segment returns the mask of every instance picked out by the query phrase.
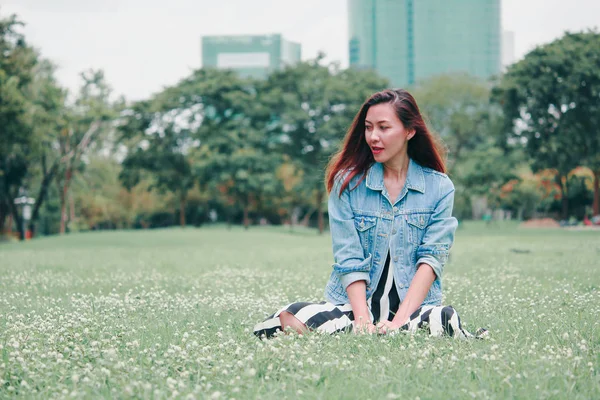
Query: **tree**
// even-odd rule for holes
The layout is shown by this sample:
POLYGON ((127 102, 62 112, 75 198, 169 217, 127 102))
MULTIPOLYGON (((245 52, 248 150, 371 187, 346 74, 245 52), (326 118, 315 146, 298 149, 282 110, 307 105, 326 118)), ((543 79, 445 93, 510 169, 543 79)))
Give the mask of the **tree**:
POLYGON ((51 183, 55 180, 60 167, 67 159, 56 150, 61 133, 66 129, 66 112, 65 101, 67 93, 57 83, 54 76, 55 68, 48 60, 41 60, 35 68, 35 75, 28 91, 31 101, 32 130, 36 138, 36 155, 30 162, 35 171, 39 183, 29 227, 30 232, 34 235, 36 225, 42 206, 46 201, 51 183))
MULTIPOLYGON (((281 161, 281 156, 276 150, 274 144, 269 142, 266 130, 270 120, 270 111, 261 97, 264 83, 256 80, 240 80, 241 86, 229 88, 228 107, 231 117, 226 120, 219 119, 215 127, 211 118, 207 118, 200 128, 201 132, 207 129, 215 133, 224 128, 228 133, 223 135, 215 135, 206 140, 208 150, 205 154, 209 155, 202 163, 204 168, 213 172, 211 179, 219 188, 230 204, 240 204, 242 208, 244 226, 247 230, 250 224, 249 213, 252 209, 258 211, 266 197, 274 195, 278 187, 278 182, 275 172, 281 161)), ((211 96, 207 93, 207 98, 213 97, 216 93, 211 96)), ((221 107, 226 103, 220 102, 221 107)))
MULTIPOLYGON (((560 188, 562 201, 562 219, 568 218, 568 194, 567 175, 571 170, 580 165, 590 166, 594 172, 596 188, 598 183, 600 141, 598 131, 600 119, 600 36, 596 31, 581 33, 567 33, 561 38, 549 44, 538 47, 526 55, 524 59, 510 67, 495 92, 495 96, 501 105, 507 118, 509 137, 524 142, 526 151, 533 161, 534 171, 551 168, 557 171, 555 181, 560 188)), ((594 205, 598 208, 598 190, 595 190, 594 205)))
POLYGON ((180 225, 185 227, 185 209, 188 191, 193 187, 194 181, 193 170, 190 159, 190 149, 194 143, 189 131, 178 126, 171 116, 165 116, 164 111, 159 111, 161 106, 144 101, 136 103, 129 112, 120 128, 127 140, 133 142, 123 163, 123 169, 120 174, 120 180, 129 190, 140 183, 143 177, 143 172, 149 172, 152 176, 152 183, 149 189, 156 188, 162 192, 169 192, 177 194, 180 207, 180 225))
POLYGON ((554 181, 555 172, 550 170, 542 170, 535 174, 532 173, 528 166, 522 165, 515 173, 515 177, 508 181, 497 190, 495 190, 496 197, 494 200, 498 206, 516 211, 518 220, 526 219, 536 217, 536 213, 541 211, 544 215, 548 213, 555 199, 560 197, 558 185, 554 181))
POLYGON ((226 161, 246 133, 240 129, 245 121, 240 97, 246 98, 248 94, 247 83, 241 80, 231 71, 223 71, 212 69, 198 69, 175 85, 168 88, 156 95, 151 100, 137 103, 127 111, 120 129, 129 144, 129 151, 124 163, 124 169, 121 175, 122 181, 129 187, 138 182, 141 171, 149 171, 154 175, 155 186, 162 190, 177 193, 180 200, 180 224, 185 226, 185 208, 188 191, 197 183, 201 186, 205 186, 208 180, 218 180, 223 178, 222 173, 219 178, 211 169, 221 164, 224 156, 226 161))
POLYGON ((298 64, 273 73, 267 81, 265 103, 271 111, 271 121, 268 127, 269 139, 276 143, 281 153, 286 155, 304 171, 303 187, 312 196, 314 207, 318 213, 318 224, 320 233, 324 231, 323 208, 325 197, 325 187, 323 183, 323 176, 326 164, 339 145, 354 116, 368 96, 386 87, 388 82, 371 71, 361 71, 353 69, 341 70, 337 64, 322 65, 323 54, 315 60, 298 64))
MULTIPOLYGON (((593 187, 594 191, 593 206, 593 215, 600 215, 600 92, 600 33, 596 31, 589 31, 580 33, 566 34, 559 42, 564 50, 561 54, 565 63, 560 75, 563 88, 568 94, 565 99, 568 103, 568 110, 564 113, 565 123, 569 125, 573 131, 573 140, 581 152, 581 160, 580 165, 590 168, 593 173, 593 187)), ((555 46, 560 46, 557 42, 555 46)))
POLYGON ((304 176, 304 171, 291 162, 289 156, 282 157, 282 163, 277 167, 276 176, 280 183, 280 198, 282 205, 286 207, 291 231, 293 227, 297 220, 297 207, 308 202, 307 200, 296 193, 303 182, 304 176))
POLYGON ((113 121, 117 115, 120 104, 110 102, 111 89, 105 81, 104 73, 100 70, 89 70, 81 73, 83 84, 76 99, 75 104, 70 108, 67 118, 67 126, 61 132, 58 138, 58 146, 61 154, 62 170, 58 177, 57 183, 60 187, 61 220, 59 234, 65 233, 68 216, 66 210, 66 203, 69 198, 69 190, 74 174, 85 166, 81 158, 94 142, 98 140, 99 135, 106 134, 113 129, 113 121))
POLYGON ((433 131, 439 134, 448 148, 448 169, 451 174, 456 164, 460 163, 472 151, 481 146, 489 146, 489 142, 493 135, 492 130, 493 119, 498 118, 499 112, 494 105, 490 104, 490 84, 482 81, 475 77, 464 74, 452 74, 437 76, 419 83, 412 92, 433 131))
POLYGON ((34 50, 26 44, 24 37, 15 30, 22 24, 14 15, 6 19, 0 19, 0 168, 0 232, 3 228, 5 219, 9 213, 17 224, 21 240, 25 237, 21 216, 14 201, 27 178, 28 168, 34 152, 35 136, 32 128, 30 114, 30 102, 27 97, 26 92, 34 76, 34 69, 38 61, 38 57, 34 50))
POLYGON ((119 180, 119 175, 123 168, 122 164, 112 158, 92 153, 86 159, 86 167, 81 173, 74 176, 71 188, 71 196, 74 197, 78 224, 75 229, 100 229, 105 228, 118 229, 149 226, 149 220, 153 214, 163 212, 167 205, 167 196, 162 196, 154 191, 147 190, 150 183, 149 178, 143 177, 138 184, 128 190, 122 186, 119 180))
POLYGON ((452 178, 457 188, 456 193, 456 199, 455 214, 458 218, 465 217, 479 218, 483 212, 487 209, 500 189, 507 181, 517 178, 517 169, 521 166, 526 165, 522 152, 515 150, 506 152, 494 143, 494 138, 489 138, 487 143, 478 145, 475 149, 471 150, 458 162, 454 165, 452 178), (474 200, 483 200, 484 207, 478 209, 474 200))

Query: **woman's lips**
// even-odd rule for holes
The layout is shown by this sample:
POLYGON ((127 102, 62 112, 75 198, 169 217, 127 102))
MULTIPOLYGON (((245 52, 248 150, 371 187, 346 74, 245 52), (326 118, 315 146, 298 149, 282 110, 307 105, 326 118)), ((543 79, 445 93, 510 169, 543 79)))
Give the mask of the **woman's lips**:
POLYGON ((380 154, 384 149, 383 148, 374 147, 373 146, 372 151, 374 155, 380 154))

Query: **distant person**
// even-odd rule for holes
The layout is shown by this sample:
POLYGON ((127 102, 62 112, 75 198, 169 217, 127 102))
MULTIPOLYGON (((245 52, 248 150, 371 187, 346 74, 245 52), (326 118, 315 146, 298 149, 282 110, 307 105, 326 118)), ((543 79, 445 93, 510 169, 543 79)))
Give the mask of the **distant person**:
POLYGON ((487 211, 483 214, 482 219, 484 222, 485 220, 486 225, 490 225, 490 224, 492 221, 492 215, 490 211, 487 211))
POLYGON ((325 290, 326 301, 319 303, 300 302, 287 305, 256 326, 253 333, 260 337, 271 337, 279 330, 291 328, 298 332, 313 330, 328 333, 351 331, 358 333, 393 333, 403 330, 413 331, 427 323, 431 334, 470 337, 474 336, 462 328, 459 316, 452 306, 442 306, 442 275, 454 238, 457 221, 452 215, 454 186, 446 174, 442 149, 426 126, 414 98, 406 90, 386 90, 374 94, 363 104, 346 135, 342 148, 330 162, 325 176, 329 197, 329 217, 335 263, 325 290))

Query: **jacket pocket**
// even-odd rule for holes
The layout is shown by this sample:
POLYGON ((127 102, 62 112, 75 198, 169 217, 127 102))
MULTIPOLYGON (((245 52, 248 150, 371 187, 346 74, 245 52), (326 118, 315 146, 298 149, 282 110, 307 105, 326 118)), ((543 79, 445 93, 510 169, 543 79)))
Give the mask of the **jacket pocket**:
POLYGON ((372 252, 369 250, 373 241, 375 230, 376 230, 377 218, 373 216, 355 215, 354 218, 355 227, 357 231, 363 248, 366 254, 372 252))
POLYGON ((426 229, 429 223, 431 213, 413 213, 411 214, 407 214, 406 217, 408 232, 408 238, 409 242, 417 245, 421 244, 426 229))

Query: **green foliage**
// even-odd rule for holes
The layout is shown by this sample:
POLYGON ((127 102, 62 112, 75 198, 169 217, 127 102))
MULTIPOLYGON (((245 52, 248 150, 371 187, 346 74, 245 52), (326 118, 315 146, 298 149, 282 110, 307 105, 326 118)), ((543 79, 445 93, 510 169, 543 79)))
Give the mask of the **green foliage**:
POLYGON ((551 172, 545 171, 535 174, 527 170, 523 170, 518 177, 509 181, 496 192, 497 196, 495 199, 498 205, 505 209, 509 209, 516 212, 519 220, 532 218, 538 216, 535 214, 541 211, 542 215, 548 212, 554 201, 559 195, 559 190, 553 182, 551 172))
MULTIPOLYGON (((270 121, 270 111, 262 101, 263 82, 233 78, 230 73, 226 73, 229 78, 224 87, 207 87, 203 92, 211 111, 205 115, 199 129, 206 145, 206 151, 199 154, 196 160, 207 176, 210 171, 209 184, 217 189, 230 209, 227 214, 231 216, 233 209, 238 207, 242 209, 244 227, 249 228, 249 211, 258 211, 268 198, 276 196, 279 186, 274 172, 280 162, 281 157, 274 149, 265 132, 270 121)), ((215 74, 218 71, 206 71, 215 74)))
POLYGON ((21 237, 24 236, 19 210, 13 205, 13 200, 21 190, 36 199, 29 228, 33 231, 49 192, 52 183, 56 183, 61 187, 58 191, 60 202, 60 231, 64 231, 66 222, 66 203, 68 199, 70 182, 74 174, 84 168, 85 164, 81 158, 97 138, 107 134, 116 115, 115 109, 108 99, 110 92, 101 71, 90 71, 82 74, 84 84, 73 105, 65 105, 66 91, 59 86, 54 77, 55 68, 49 61, 41 59, 16 30, 20 24, 14 16, 0 22, 0 49, 3 55, 0 66, 0 144, 0 230, 9 211, 19 228, 21 237))
POLYGON ((486 199, 488 208, 503 208, 504 204, 497 201, 498 194, 502 186, 508 181, 516 178, 519 166, 525 164, 523 153, 517 150, 506 152, 491 143, 479 145, 476 149, 470 151, 466 157, 455 164, 451 175, 456 188, 454 214, 458 219, 473 218, 473 208, 472 199, 476 197, 482 197, 486 199))
POLYGON ((188 191, 197 183, 203 188, 210 182, 220 185, 226 184, 231 180, 237 181, 236 192, 230 194, 235 197, 246 196, 249 190, 257 190, 262 180, 244 169, 253 164, 252 159, 261 161, 262 157, 254 153, 253 128, 244 112, 249 110, 252 94, 247 83, 231 72, 206 69, 193 71, 190 77, 158 94, 150 101, 136 103, 128 112, 120 129, 130 146, 121 179, 129 187, 139 182, 141 170, 152 173, 155 185, 160 190, 178 193, 180 200, 181 225, 185 225, 185 205, 188 191))
POLYGON ((324 170, 330 158, 336 151, 354 116, 366 98, 375 92, 383 89, 388 85, 387 81, 370 71, 342 70, 335 64, 321 65, 322 57, 315 60, 299 64, 274 73, 267 80, 264 102, 270 108, 272 117, 268 129, 268 134, 278 150, 292 160, 303 173, 302 185, 299 189, 306 193, 308 198, 312 198, 314 209, 319 210, 320 228, 322 232, 323 226, 321 211, 325 197, 325 189, 323 181, 324 170))
POLYGON ((30 121, 27 114, 28 101, 26 91, 34 76, 34 69, 38 61, 38 57, 34 49, 27 44, 23 36, 17 32, 18 27, 23 25, 14 15, 5 19, 0 19, 0 71, 0 119, 0 150, 4 163, 7 156, 19 147, 24 147, 32 138, 28 131, 30 121))
POLYGON ((66 212, 67 202, 70 196, 70 187, 73 177, 85 168, 86 163, 83 157, 92 148, 96 146, 101 153, 106 138, 113 134, 113 121, 117 116, 121 104, 112 102, 110 98, 111 90, 106 81, 102 71, 90 70, 82 73, 81 77, 83 82, 73 106, 66 109, 67 117, 66 128, 61 131, 57 139, 60 157, 59 170, 56 177, 57 184, 63 189, 60 191, 61 217, 59 233, 65 233, 70 218, 66 212))
POLYGON ((563 217, 567 216, 567 196, 564 178, 573 168, 580 166, 587 166, 595 170, 600 152, 600 136, 598 129, 600 122, 600 33, 591 31, 582 33, 567 33, 561 38, 549 44, 538 47, 526 55, 524 59, 510 67, 496 91, 496 97, 501 105, 506 116, 508 138, 522 142, 535 170, 553 168, 557 170, 557 181, 563 193, 563 217))
MULTIPOLYGON (((130 104, 114 97, 102 71, 90 69, 81 73, 82 87, 70 103, 55 77, 55 67, 32 49, 19 32, 20 21, 14 16, 0 20, 0 185, 0 230, 11 215, 11 225, 25 234, 19 210, 12 201, 23 189, 36 199, 30 229, 34 231, 38 223, 44 232, 111 227, 146 227, 170 225, 178 212, 181 226, 189 219, 198 226, 216 211, 219 220, 250 223, 265 218, 270 222, 311 223, 314 215, 322 233, 326 195, 323 180, 324 170, 365 98, 390 84, 372 71, 345 69, 323 62, 324 56, 273 72, 266 80, 243 79, 231 70, 199 69, 147 99, 130 104)), ((490 103, 490 83, 462 74, 440 76, 420 83, 411 90, 434 131, 440 134, 449 151, 448 169, 457 189, 455 208, 458 217, 476 215, 474 203, 514 210, 529 210, 525 214, 556 211, 556 199, 549 205, 535 196, 519 171, 532 163, 533 171, 554 170, 564 213, 567 200, 572 203, 572 213, 578 216, 588 212, 590 191, 594 191, 594 214, 600 207, 600 160, 599 109, 600 78, 598 32, 571 34, 531 52, 524 60, 512 66, 495 89, 490 103), (575 166, 587 166, 592 172, 591 178, 567 177, 575 166), (500 199, 503 186, 516 180, 519 191, 500 199)))
POLYGON ((498 147, 492 145, 486 146, 482 145, 469 153, 469 156, 456 165, 452 176, 472 195, 485 195, 497 189, 507 181, 516 177, 517 170, 519 165, 525 163, 525 159, 522 152, 514 151, 507 154, 498 147))
POLYGON ((131 228, 144 225, 146 222, 143 217, 169 208, 167 199, 154 191, 148 191, 148 181, 143 180, 129 190, 125 189, 119 182, 119 175, 123 165, 110 158, 94 156, 87 163, 85 170, 75 178, 72 187, 72 194, 75 200, 76 213, 76 220, 71 223, 70 230, 109 229, 116 229, 131 228))
POLYGON ((7 215, 11 214, 21 230, 21 220, 13 201, 27 176, 29 162, 34 156, 35 141, 30 112, 31 102, 27 95, 28 89, 34 76, 34 69, 38 61, 38 57, 33 48, 27 45, 23 36, 17 32, 18 28, 22 24, 14 15, 6 19, 0 19, 0 167, 0 232, 3 228, 5 219, 7 215))
POLYGON ((230 209, 229 215, 237 208, 243 210, 245 226, 249 225, 249 212, 263 209, 266 203, 277 206, 278 201, 272 201, 285 189, 275 173, 285 157, 301 171, 302 179, 294 188, 303 193, 294 197, 313 199, 318 210, 324 200, 323 169, 360 105, 368 95, 385 86, 385 82, 370 72, 340 71, 333 65, 322 66, 319 59, 273 73, 267 81, 242 80, 232 72, 207 69, 197 70, 176 85, 166 89, 150 100, 136 104, 127 112, 120 130, 131 145, 121 176, 124 184, 136 184, 142 170, 151 172, 158 187, 168 191, 184 193, 196 181, 202 189, 214 191, 230 209))
POLYGON ((439 134, 448 148, 448 168, 451 172, 455 165, 464 159, 471 157, 471 152, 483 146, 488 147, 495 139, 494 123, 499 119, 500 110, 490 103, 490 84, 465 74, 454 74, 452 75, 442 75, 419 83, 412 92, 428 122, 429 126, 435 133, 439 134))
POLYGON ((454 214, 460 218, 472 218, 472 198, 484 196, 490 205, 502 185, 515 177, 517 166, 526 161, 521 151, 506 146, 505 141, 500 134, 503 120, 500 108, 490 102, 491 89, 489 83, 464 74, 452 74, 439 76, 419 83, 414 89, 413 93, 432 131, 441 137, 448 150, 448 171, 455 184, 456 190, 454 214))

